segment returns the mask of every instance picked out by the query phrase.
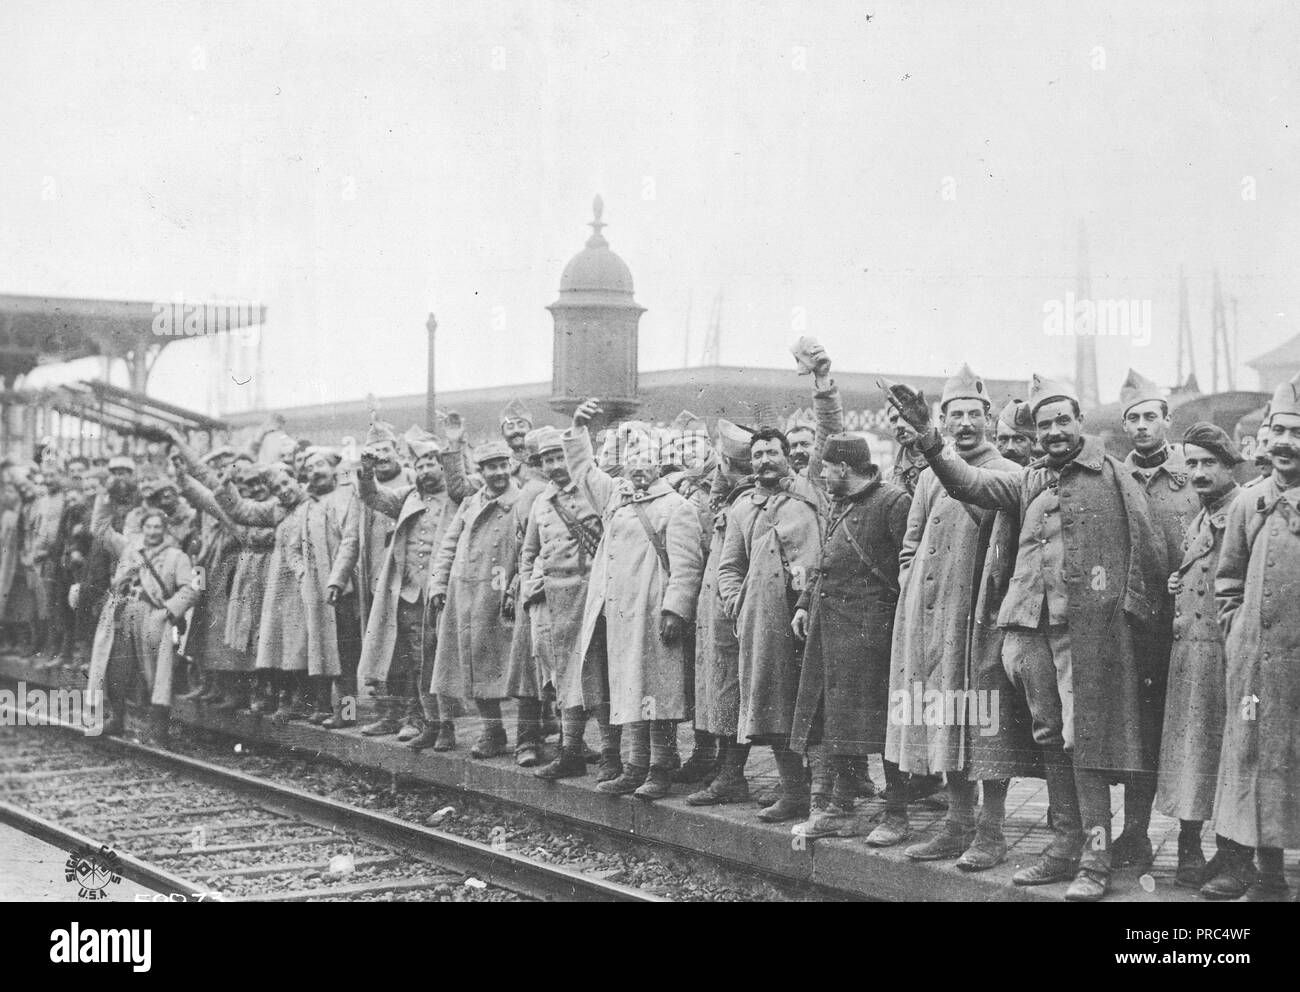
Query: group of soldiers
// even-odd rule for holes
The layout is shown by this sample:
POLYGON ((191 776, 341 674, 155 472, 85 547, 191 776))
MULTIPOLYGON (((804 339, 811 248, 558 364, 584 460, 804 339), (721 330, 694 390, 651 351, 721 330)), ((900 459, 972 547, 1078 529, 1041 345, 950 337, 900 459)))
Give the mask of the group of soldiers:
POLYGON ((812 418, 779 428, 718 421, 715 435, 687 412, 666 428, 629 420, 591 435, 604 413, 596 399, 579 404, 567 429, 538 426, 518 402, 502 411, 499 436, 470 448, 458 417, 448 417, 441 437, 373 422, 354 465, 340 451, 299 441, 260 459, 224 447, 200 456, 176 433, 166 475, 115 458, 106 483, 79 500, 84 558, 107 556, 112 578, 97 595, 83 578, 80 600, 99 610, 88 679, 110 702, 109 732, 119 732, 131 681, 145 684, 161 734, 183 654, 197 661, 188 695, 203 704, 340 728, 354 725, 359 685, 371 687, 378 714, 358 732, 440 751, 457 748, 453 718, 472 706, 481 724, 472 757, 510 755, 544 781, 593 775, 600 792, 655 801, 683 784, 694 807, 749 802, 748 760, 752 746, 771 747, 780 787, 756 815, 807 838, 860 834, 875 848, 910 842, 909 802, 943 784, 945 827, 905 854, 980 872, 1006 861, 1006 800, 1011 778, 1045 778, 1052 840, 1037 861, 1012 876, 1017 886, 1064 882, 1069 900, 1102 899, 1114 871, 1153 863, 1148 830, 1153 807, 1181 820, 1176 881, 1214 899, 1284 897, 1283 849, 1300 843, 1300 675, 1300 618, 1300 381, 1279 387, 1261 429, 1261 474, 1239 487, 1237 444, 1222 428, 1204 422, 1173 438, 1168 403, 1155 385, 1133 372, 1121 391, 1123 427, 1134 449, 1121 461, 1084 430, 1084 414, 1070 385, 1035 377, 1027 397, 995 412, 985 382, 964 366, 935 403, 904 385, 883 383, 899 448, 890 472, 882 472, 865 437, 847 432, 828 354, 813 344, 805 363, 813 378, 812 418), (855 810, 858 799, 878 794, 867 763, 883 760, 883 811, 873 823, 855 810), (1123 785, 1123 830, 1112 838, 1111 785, 1123 785), (1201 846, 1205 821, 1214 821, 1215 853, 1207 862, 1201 846), (691 753, 678 757, 678 728, 690 722, 691 753), (513 747, 502 717, 506 700, 515 701, 513 747), (589 720, 599 727, 599 751, 585 745, 589 720))

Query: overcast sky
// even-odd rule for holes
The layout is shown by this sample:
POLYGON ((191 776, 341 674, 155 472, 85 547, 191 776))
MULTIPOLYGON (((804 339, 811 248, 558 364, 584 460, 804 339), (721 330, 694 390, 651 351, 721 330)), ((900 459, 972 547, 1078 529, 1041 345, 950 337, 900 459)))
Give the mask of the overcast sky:
MULTIPOLYGON (((424 319, 432 309, 440 322, 438 385, 443 389, 544 380, 550 376, 551 315, 561 269, 585 241, 593 194, 604 195, 608 240, 630 265, 641 305, 641 368, 681 367, 692 300, 690 363, 699 363, 710 302, 723 294, 721 362, 785 367, 801 318, 846 369, 943 374, 965 361, 989 377, 1073 372, 1073 340, 1044 333, 1044 305, 1074 289, 1077 229, 1087 223, 1094 297, 1152 301, 1150 343, 1117 336, 1098 342, 1102 398, 1113 397, 1129 364, 1169 386, 1175 369, 1178 265, 1187 267, 1201 383, 1208 386, 1210 276, 1215 266, 1238 303, 1241 358, 1250 358, 1300 331, 1299 13, 1294 3, 1157 2, 636 2, 109 3, 6 0, 0 7, 0 243, 0 292, 143 299, 253 298, 269 306, 261 372, 265 399, 281 406, 418 391, 424 387, 424 319)), ((158 395, 202 409, 212 393, 211 356, 205 342, 186 342, 165 353, 153 380, 158 395)))

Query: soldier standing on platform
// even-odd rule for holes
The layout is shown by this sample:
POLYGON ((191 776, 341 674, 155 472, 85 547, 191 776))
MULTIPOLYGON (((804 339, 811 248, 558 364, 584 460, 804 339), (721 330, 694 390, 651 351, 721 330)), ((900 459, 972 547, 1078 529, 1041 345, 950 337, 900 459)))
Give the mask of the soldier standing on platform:
MULTIPOLYGON (((578 644, 588 586, 603 531, 600 515, 569 475, 562 434, 554 428, 540 428, 535 439, 541 469, 550 481, 531 505, 520 557, 520 622, 528 622, 541 684, 553 686, 561 718, 560 752, 553 761, 535 770, 536 777, 548 780, 586 776, 584 735, 590 713, 587 701, 603 698, 603 681, 593 665, 584 667, 578 644)), ((608 729, 608 702, 592 705, 604 735, 608 729)))
MULTIPOLYGON (((430 590, 433 606, 440 616, 431 691, 438 696, 474 700, 482 722, 481 735, 470 751, 474 758, 493 758, 507 751, 507 738, 501 716, 501 702, 507 696, 506 679, 514 610, 508 587, 518 553, 518 537, 513 511, 521 491, 512 474, 512 453, 503 440, 482 443, 473 454, 485 485, 464 498, 443 536, 434 567, 430 590)), ((449 483, 449 491, 454 494, 459 486, 449 483)))
POLYGON ((1268 425, 1273 475, 1263 484, 1242 489, 1229 509, 1215 585, 1219 620, 1225 632, 1226 680, 1226 717, 1214 809, 1216 832, 1238 846, 1237 856, 1203 887, 1202 894, 1215 899, 1235 898, 1248 888, 1247 899, 1273 902, 1284 897, 1288 889, 1283 870, 1283 849, 1300 847, 1300 764, 1300 720, 1296 720, 1300 690, 1300 558, 1300 375, 1274 391, 1268 425), (1253 873, 1249 860, 1252 850, 1258 861, 1258 874, 1253 873))
MULTIPOLYGON (((1033 773, 1036 748, 1001 663, 1001 638, 987 627, 974 630, 977 595, 988 588, 1005 588, 993 575, 1008 577, 1014 560, 1014 521, 998 511, 978 509, 951 497, 929 468, 919 476, 900 555, 902 594, 895 624, 890 692, 892 706, 885 757, 901 774, 945 774, 949 810, 944 829, 929 841, 907 848, 906 855, 919 861, 955 858, 963 870, 986 870, 1005 860, 1005 803, 1010 777, 1033 773), (935 693, 960 701, 950 714, 946 708, 935 721, 931 709, 913 705, 935 693), (976 822, 976 785, 982 786, 983 807, 976 822)), ((1017 471, 1017 463, 1001 457, 986 438, 990 401, 985 381, 965 366, 945 383, 940 405, 944 432, 950 436, 957 456, 969 466, 1000 471, 1017 471)), ((910 834, 905 807, 899 803, 867 840, 883 847, 910 834)), ((992 619, 1000 602, 996 598, 979 615, 992 619)))
MULTIPOLYGON (((360 729, 364 736, 396 735, 416 751, 431 746, 441 752, 455 747, 454 725, 448 713, 444 713, 436 696, 429 694, 435 652, 436 620, 429 611, 429 587, 437 554, 456 507, 446 486, 441 449, 432 435, 408 435, 408 443, 414 457, 415 484, 410 487, 391 474, 389 480, 398 486, 383 485, 377 474, 384 455, 383 450, 365 450, 358 474, 358 495, 368 512, 396 522, 375 578, 374 597, 362 649, 358 678, 377 685, 378 720, 360 729), (415 733, 402 735, 407 727, 415 727, 415 733)), ((459 465, 459 451, 453 457, 459 465)))
POLYGON ((917 434, 906 421, 900 417, 898 411, 890 407, 887 411, 887 419, 899 447, 895 455, 890 480, 910 495, 914 493, 919 475, 927 466, 925 458, 916 448, 917 434))
MULTIPOLYGON (((870 754, 884 753, 888 705, 890 642, 898 596, 898 564, 910 500, 904 490, 882 480, 864 437, 834 433, 820 447, 819 472, 833 502, 816 571, 800 595, 792 623, 794 637, 804 645, 790 744, 791 750, 808 754, 812 772, 810 819, 794 827, 794 833, 809 837, 857 835, 859 825, 852 808, 858 791, 857 775, 870 754)), ((892 801, 900 811, 905 808, 906 785, 893 762, 885 762, 886 776, 892 801)))
MULTIPOLYGON (((1200 500, 1190 481, 1181 448, 1167 442, 1171 422, 1168 405, 1159 387, 1131 368, 1121 392, 1123 430, 1135 446, 1125 459, 1125 468, 1144 490, 1158 539, 1164 541, 1166 558, 1172 570, 1182 560, 1183 540, 1189 524, 1200 508, 1200 500)), ((1147 833, 1156 790, 1161 729, 1163 725, 1173 621, 1173 598, 1166 593, 1160 597, 1161 615, 1158 624, 1150 631, 1151 637, 1139 652, 1143 739, 1148 752, 1147 771, 1126 777, 1124 793, 1124 829, 1111 847, 1112 867, 1150 867, 1154 855, 1147 833)))
POLYGON ((1001 657, 1014 685, 1025 693, 1043 758, 1054 839, 1037 863, 1013 875, 1014 884, 1039 885, 1072 879, 1065 896, 1074 902, 1102 899, 1109 887, 1111 817, 1109 783, 1118 774, 1152 770, 1143 735, 1140 691, 1141 647, 1159 617, 1169 570, 1165 546, 1154 530, 1144 494, 1121 462, 1106 453, 1100 438, 1085 436, 1077 398, 1067 386, 1035 377, 1029 401, 1046 457, 1014 472, 972 467, 946 446, 932 425, 929 401, 907 386, 892 386, 888 398, 920 435, 917 445, 950 495, 967 503, 1015 514, 1021 522, 1016 566, 998 617, 1005 634, 1001 657))
POLYGON ((1225 713, 1225 664, 1222 632, 1217 621, 1214 585, 1228 509, 1239 490, 1232 471, 1243 460, 1226 432, 1211 423, 1197 423, 1183 438, 1182 454, 1190 485, 1200 499, 1201 509, 1187 528, 1180 565, 1170 576, 1169 591, 1175 598, 1171 653, 1158 776, 1157 807, 1180 822, 1176 884, 1197 887, 1216 874, 1225 857, 1232 857, 1232 843, 1222 844, 1213 867, 1208 870, 1201 846, 1202 824, 1212 816, 1225 713))
POLYGON ((602 701, 586 693, 607 672, 610 729, 603 734, 600 790, 613 795, 635 794, 646 801, 662 798, 669 792, 671 772, 677 763, 676 724, 687 718, 685 641, 698 599, 703 565, 698 515, 693 507, 660 478, 657 445, 652 431, 627 434, 618 453, 623 477, 616 479, 596 466, 586 423, 601 410, 596 400, 587 400, 574 411, 572 428, 564 433, 564 447, 570 478, 594 509, 601 510, 603 531, 586 596, 577 654, 582 660, 584 693, 591 708, 602 701), (624 726, 629 737, 629 760, 616 777, 608 777, 619 765, 619 743, 624 726))
POLYGON ((787 438, 776 428, 761 428, 752 435, 750 450, 756 487, 737 498, 729 510, 717 586, 727 616, 735 622, 739 645, 740 705, 737 740, 772 746, 780 782, 779 800, 761 810, 758 817, 766 822, 784 822, 808 815, 807 785, 802 756, 789 746, 798 695, 801 647, 791 626, 799 599, 821 558, 820 490, 791 470, 787 438))

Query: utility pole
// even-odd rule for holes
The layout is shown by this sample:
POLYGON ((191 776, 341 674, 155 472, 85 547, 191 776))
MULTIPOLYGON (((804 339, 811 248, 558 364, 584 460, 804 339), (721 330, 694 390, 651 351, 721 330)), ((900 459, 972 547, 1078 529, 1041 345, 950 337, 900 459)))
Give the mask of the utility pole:
POLYGON ((426 407, 426 428, 431 432, 437 432, 435 373, 435 351, 437 322, 434 313, 429 313, 425 325, 427 332, 427 384, 426 407))

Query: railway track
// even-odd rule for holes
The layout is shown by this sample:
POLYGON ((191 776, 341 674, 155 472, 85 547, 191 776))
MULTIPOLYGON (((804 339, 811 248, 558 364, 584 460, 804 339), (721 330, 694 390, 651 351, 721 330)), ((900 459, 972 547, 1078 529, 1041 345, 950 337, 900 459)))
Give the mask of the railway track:
POLYGON ((0 821, 71 851, 108 845, 116 855, 120 875, 179 901, 377 901, 438 899, 462 887, 481 900, 656 902, 666 900, 642 891, 216 765, 127 740, 74 736, 80 730, 52 724, 19 734, 14 728, 0 729, 0 821))

